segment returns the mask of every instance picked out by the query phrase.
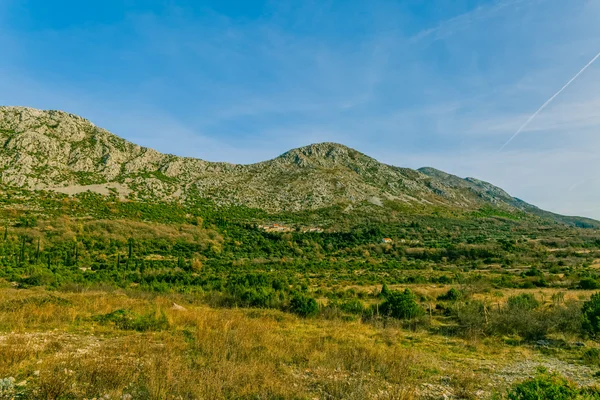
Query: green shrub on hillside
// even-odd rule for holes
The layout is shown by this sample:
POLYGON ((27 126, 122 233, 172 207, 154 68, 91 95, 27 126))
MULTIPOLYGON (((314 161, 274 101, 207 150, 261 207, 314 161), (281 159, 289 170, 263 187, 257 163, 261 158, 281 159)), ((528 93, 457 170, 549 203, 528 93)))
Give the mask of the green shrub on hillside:
POLYGON ((596 336, 600 331, 600 293, 596 293, 591 296, 590 300, 585 302, 582 307, 583 321, 583 328, 589 335, 596 336))
POLYGON ((107 314, 96 316, 91 319, 102 324, 114 324, 115 327, 122 330, 133 330, 141 332, 150 331, 161 331, 169 328, 169 322, 164 312, 161 312, 159 316, 154 313, 139 315, 129 310, 119 309, 107 314))
POLYGON ((534 378, 526 380, 513 386, 509 391, 508 396, 508 400, 585 400, 600 399, 600 391, 595 388, 582 388, 572 382, 567 380, 559 375, 550 373, 543 369, 542 368, 534 378))
POLYGON ((580 280, 579 284, 579 288, 585 290, 592 290, 599 289, 600 287, 600 283, 596 279, 587 277, 580 280))
POLYGON ((536 340, 545 338, 548 334, 558 332, 563 333, 581 334, 581 308, 577 302, 569 301, 562 305, 557 304, 547 307, 541 307, 535 298, 531 295, 520 295, 511 297, 506 305, 491 305, 476 301, 456 302, 451 308, 452 313, 458 324, 459 333, 469 336, 486 334, 491 335, 517 335, 526 340, 536 340))
POLYGON ((592 366, 600 366, 600 349, 595 348, 591 348, 586 350, 585 350, 582 355, 582 361, 586 364, 592 366))
POLYGON ((509 297, 507 303, 509 310, 532 310, 538 308, 540 304, 538 300, 534 296, 533 294, 528 293, 524 293, 519 295, 509 297))
POLYGON ((448 292, 442 295, 438 296, 437 300, 442 301, 456 301, 461 299, 463 295, 462 292, 454 288, 451 288, 448 292))
POLYGON ((420 316, 424 314, 424 311, 420 305, 416 302, 416 297, 410 289, 406 289, 402 292, 398 291, 391 291, 386 295, 386 299, 379 309, 381 314, 399 319, 412 319, 420 316))
POLYGON ((316 300, 310 297, 300 294, 294 294, 290 300, 290 311, 302 317, 310 317, 315 315, 319 312, 319 308, 316 300))

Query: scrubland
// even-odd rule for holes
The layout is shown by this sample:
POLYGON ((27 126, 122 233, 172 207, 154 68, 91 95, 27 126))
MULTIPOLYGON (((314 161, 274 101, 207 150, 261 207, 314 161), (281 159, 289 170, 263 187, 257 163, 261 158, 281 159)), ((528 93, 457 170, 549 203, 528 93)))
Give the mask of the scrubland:
POLYGON ((17 191, 4 197, 0 215, 5 227, 0 233, 0 399, 435 399, 461 399, 556 400, 600 398, 595 386, 600 368, 600 280, 600 232, 531 217, 494 213, 485 209, 477 213, 422 215, 340 214, 338 210, 273 216, 240 207, 218 208, 200 202, 189 205, 125 201, 88 194, 63 198, 41 193, 34 200, 17 191), (295 228, 285 232, 264 232, 258 224, 278 222, 295 228), (323 232, 305 232, 310 226, 325 226, 323 232))
POLYGON ((511 385, 535 374, 539 365, 554 370, 585 386, 593 385, 598 360, 585 360, 596 343, 570 335, 554 334, 552 340, 539 344, 519 340, 514 336, 443 334, 437 329, 444 321, 426 318, 412 328, 395 319, 351 320, 320 315, 305 319, 282 311, 246 308, 211 308, 194 296, 157 294, 118 290, 88 290, 77 292, 48 291, 41 289, 18 290, 6 287, 1 289, 0 312, 0 377, 8 378, 1 398, 63 399, 98 398, 125 399, 344 399, 488 398, 505 394, 511 385))

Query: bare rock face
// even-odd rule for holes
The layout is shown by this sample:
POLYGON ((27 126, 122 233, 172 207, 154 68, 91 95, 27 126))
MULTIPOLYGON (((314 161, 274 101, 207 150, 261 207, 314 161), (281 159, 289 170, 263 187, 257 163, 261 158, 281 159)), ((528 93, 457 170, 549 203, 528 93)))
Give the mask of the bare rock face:
POLYGON ((424 205, 469 208, 478 208, 484 203, 507 209, 520 209, 523 204, 493 185, 473 179, 463 179, 429 168, 418 171, 386 165, 357 151, 336 143, 320 143, 292 150, 272 160, 250 165, 237 165, 226 163, 215 163, 163 154, 134 144, 122 139, 78 116, 59 111, 44 111, 22 107, 0 107, 0 170, 3 183, 25 188, 55 190, 71 194, 89 190, 104 194, 113 191, 120 195, 153 200, 181 200, 192 195, 208 198, 219 204, 236 204, 259 208, 269 211, 295 211, 340 205, 346 208, 357 203, 369 203, 383 208, 389 202, 402 204, 403 207, 420 207, 424 205))

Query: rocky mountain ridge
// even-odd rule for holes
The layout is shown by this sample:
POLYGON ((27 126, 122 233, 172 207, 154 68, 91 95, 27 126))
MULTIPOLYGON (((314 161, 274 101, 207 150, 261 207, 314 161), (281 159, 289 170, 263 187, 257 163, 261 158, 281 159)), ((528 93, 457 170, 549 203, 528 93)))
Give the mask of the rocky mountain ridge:
POLYGON ((122 197, 158 200, 178 200, 193 195, 210 199, 218 204, 234 204, 263 209, 270 212, 310 210, 337 205, 348 207, 366 202, 379 206, 405 210, 439 207, 464 210, 476 210, 482 207, 492 207, 511 212, 538 210, 488 183, 470 178, 464 179, 430 168, 415 170, 387 165, 343 145, 332 143, 322 143, 291 150, 272 160, 248 165, 213 162, 164 154, 129 142, 105 130, 78 116, 60 111, 45 111, 22 107, 0 107, 0 170, 3 184, 34 190, 53 190, 71 194, 89 190, 105 194, 115 192, 122 197))

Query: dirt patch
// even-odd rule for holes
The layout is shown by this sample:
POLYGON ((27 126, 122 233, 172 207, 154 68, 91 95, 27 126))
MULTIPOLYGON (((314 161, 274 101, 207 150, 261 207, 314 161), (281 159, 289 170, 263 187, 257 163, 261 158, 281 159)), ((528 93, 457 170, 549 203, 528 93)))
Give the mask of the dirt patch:
POLYGON ((590 386, 597 382, 593 375, 596 371, 585 365, 569 363, 555 358, 544 357, 523 360, 512 364, 498 372, 495 376, 502 381, 508 384, 512 384, 534 376, 538 368, 542 367, 546 369, 550 372, 556 372, 572 381, 584 386, 590 386))
POLYGON ((116 192, 120 198, 126 198, 131 192, 128 186, 123 184, 117 183, 108 183, 104 184, 82 185, 77 185, 62 187, 49 188, 48 190, 50 190, 69 195, 74 195, 88 191, 96 193, 107 196, 111 194, 112 191, 116 191, 116 192))

